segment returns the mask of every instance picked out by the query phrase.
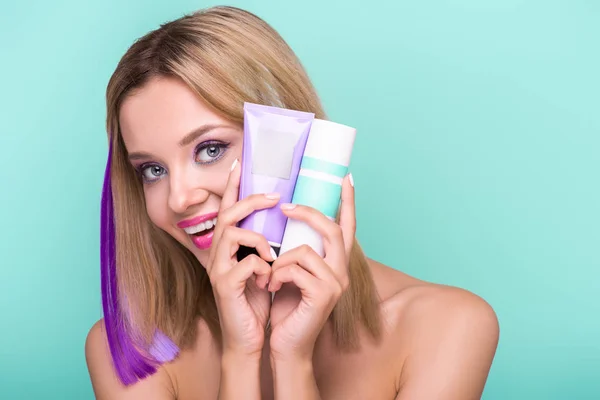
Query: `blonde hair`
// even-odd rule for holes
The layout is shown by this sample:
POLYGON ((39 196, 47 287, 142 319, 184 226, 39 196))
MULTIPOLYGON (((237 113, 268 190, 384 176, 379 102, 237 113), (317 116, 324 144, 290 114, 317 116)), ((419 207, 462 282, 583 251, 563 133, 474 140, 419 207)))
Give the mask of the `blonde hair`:
MULTIPOLYGON (((191 252, 167 234, 153 225, 145 210, 143 188, 133 168, 127 161, 127 153, 119 130, 119 110, 124 99, 146 84, 153 77, 169 76, 180 79, 219 114, 236 123, 243 125, 243 102, 252 102, 314 113, 317 118, 326 118, 322 105, 303 67, 291 49, 273 28, 254 14, 238 8, 221 6, 201 10, 164 24, 137 40, 121 59, 109 82, 107 89, 107 129, 110 135, 112 154, 110 173, 114 211, 117 289, 125 323, 147 344, 151 344, 157 328, 181 348, 189 346, 195 338, 197 317, 204 320, 217 340, 220 340, 220 325, 212 290, 205 270, 191 252)), ((340 349, 349 349, 358 346, 358 324, 362 325, 372 337, 379 338, 380 331, 379 301, 365 256, 355 240, 351 253, 349 270, 350 284, 332 313, 335 340, 340 349)))

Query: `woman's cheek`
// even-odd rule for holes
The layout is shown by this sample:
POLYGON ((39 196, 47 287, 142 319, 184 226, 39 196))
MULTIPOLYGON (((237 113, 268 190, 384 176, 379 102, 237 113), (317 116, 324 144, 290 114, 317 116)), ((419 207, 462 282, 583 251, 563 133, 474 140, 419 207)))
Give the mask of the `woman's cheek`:
POLYGON ((161 199, 160 193, 157 193, 156 188, 152 188, 152 190, 145 189, 145 196, 146 210, 150 220, 155 225, 160 228, 164 230, 169 231, 168 225, 168 221, 166 209, 167 205, 166 203, 166 199, 161 199))

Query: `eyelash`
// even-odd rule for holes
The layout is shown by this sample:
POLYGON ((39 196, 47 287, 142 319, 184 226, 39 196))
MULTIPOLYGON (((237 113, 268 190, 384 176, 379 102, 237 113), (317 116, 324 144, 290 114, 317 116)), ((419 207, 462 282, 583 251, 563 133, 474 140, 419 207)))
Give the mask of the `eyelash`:
MULTIPOLYGON (((194 150, 193 157, 194 163, 202 165, 207 165, 212 164, 220 160, 223 156, 228 148, 230 144, 228 143, 217 141, 208 141, 199 144, 194 150), (206 162, 202 162, 196 161, 199 152, 211 147, 216 147, 220 149, 220 153, 213 160, 206 162)), ((157 164, 152 162, 148 162, 140 165, 136 168, 137 173, 141 179, 144 184, 151 184, 156 182, 161 179, 164 174, 154 179, 149 179, 145 177, 144 172, 147 168, 154 167, 158 167, 164 170, 167 169, 157 164)))

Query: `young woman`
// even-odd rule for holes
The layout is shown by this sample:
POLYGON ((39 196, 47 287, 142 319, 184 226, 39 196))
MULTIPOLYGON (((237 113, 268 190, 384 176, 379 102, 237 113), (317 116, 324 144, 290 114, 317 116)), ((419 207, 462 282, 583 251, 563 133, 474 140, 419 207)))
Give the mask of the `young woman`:
POLYGON ((365 257, 355 239, 354 183, 351 174, 344 179, 339 219, 333 222, 312 208, 280 203, 278 193, 256 194, 237 202, 243 139, 243 102, 257 103, 314 113, 317 118, 327 119, 316 93, 299 60, 280 36, 267 23, 249 12, 231 7, 214 7, 171 21, 136 41, 122 58, 107 87, 107 125, 110 146, 103 200, 102 282, 104 317, 89 330, 85 351, 93 388, 98 399, 440 399, 479 399, 496 350, 499 330, 495 313, 485 301, 466 290, 424 282, 365 257), (239 221, 254 211, 279 206, 289 218, 305 221, 324 236, 325 257, 302 245, 275 258, 264 236, 236 226, 239 221), (236 254, 240 246, 255 247, 258 253, 238 261, 236 254))

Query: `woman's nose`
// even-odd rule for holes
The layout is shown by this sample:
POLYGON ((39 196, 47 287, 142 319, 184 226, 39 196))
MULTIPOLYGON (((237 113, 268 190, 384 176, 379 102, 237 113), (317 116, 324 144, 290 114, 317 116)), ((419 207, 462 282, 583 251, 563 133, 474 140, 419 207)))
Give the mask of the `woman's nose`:
POLYGON ((199 185, 188 181, 190 180, 179 178, 181 179, 173 179, 170 183, 170 190, 168 204, 172 211, 178 214, 183 214, 192 206, 205 202, 209 195, 208 191, 199 185))

